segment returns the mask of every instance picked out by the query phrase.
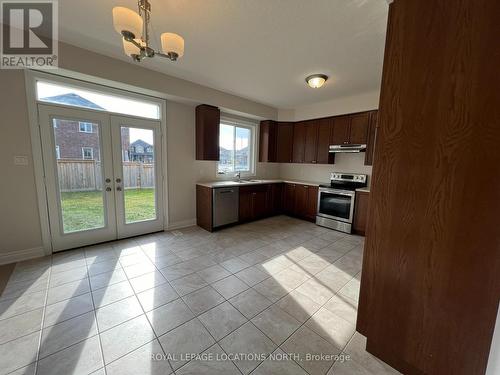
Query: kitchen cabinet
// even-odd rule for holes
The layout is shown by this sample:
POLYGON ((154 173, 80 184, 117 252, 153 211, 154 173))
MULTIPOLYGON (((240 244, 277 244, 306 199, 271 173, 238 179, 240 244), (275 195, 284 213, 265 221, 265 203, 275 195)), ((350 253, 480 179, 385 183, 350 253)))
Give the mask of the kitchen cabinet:
POLYGON ((367 144, 368 129, 370 120, 370 112, 364 112, 358 114, 335 117, 334 122, 334 126, 331 139, 331 145, 356 144, 367 144))
POLYGON ((318 120, 306 121, 305 145, 304 150, 304 162, 308 163, 317 164, 318 138, 318 120))
POLYGON ((268 120, 264 121, 261 121, 259 129, 259 162, 277 162, 277 137, 278 135, 277 122, 268 120))
POLYGON ((259 162, 266 162, 326 164, 335 164, 335 153, 329 153, 329 145, 360 144, 367 144, 367 154, 365 164, 371 166, 372 162, 377 122, 377 111, 369 111, 360 113, 296 122, 290 122, 262 121, 260 127, 259 162))
POLYGON ((378 127, 378 111, 372 111, 370 114, 370 118, 368 130, 368 134, 367 147, 365 155, 365 160, 364 165, 373 165, 374 154, 375 150, 375 145, 376 135, 378 127))
POLYGON ((318 187, 314 186, 298 184, 291 184, 287 183, 285 186, 285 190, 283 202, 283 210, 286 214, 311 221, 315 221, 317 210, 318 187))
POLYGON ((271 215, 276 215, 281 214, 282 210, 283 192, 283 183, 276 183, 268 185, 269 213, 271 215))
POLYGON ((268 216, 271 214, 269 194, 269 186, 265 184, 261 185, 253 185, 240 187, 239 214, 239 221, 242 222, 250 221, 260 219, 268 216))
POLYGON ((368 212, 369 196, 369 192, 357 191, 355 201, 355 207, 353 223, 353 232, 360 235, 365 235, 366 231, 366 227, 368 220, 368 212))
POLYGON ((352 144, 367 144, 368 132, 369 125, 370 121, 370 112, 365 112, 351 116, 350 133, 349 142, 352 144))
POLYGON ((370 123, 370 112, 357 113, 359 114, 335 117, 333 128, 332 140, 332 145, 357 144, 361 145, 366 144, 368 135, 368 127, 370 123))
POLYGON ((334 154, 329 152, 330 141, 333 127, 333 118, 327 118, 318 120, 317 125, 318 129, 317 133, 317 137, 316 160, 317 164, 334 164, 334 154))
POLYGON ((303 218, 310 221, 315 222, 316 220, 318 199, 319 187, 315 186, 308 186, 307 191, 307 200, 306 209, 304 213, 303 218))
POLYGON ((350 116, 340 116, 334 118, 333 129, 330 143, 333 145, 340 145, 349 143, 350 128, 350 116))
POLYGON ((293 163, 304 163, 304 156, 306 139, 307 129, 307 122, 299 122, 294 124, 293 139, 293 147, 292 149, 293 157, 292 159, 293 163))
POLYGON ((213 228, 212 217, 213 208, 212 193, 212 188, 206 187, 207 186, 196 185, 196 207, 197 225, 206 230, 211 232, 213 228))
POLYGON ((219 136, 220 114, 220 110, 216 107, 205 105, 200 105, 196 107, 195 117, 196 115, 196 160, 204 160, 219 161, 219 136))
POLYGON ((291 216, 295 215, 295 189, 296 185, 294 184, 286 183, 284 187, 283 198, 282 209, 284 213, 291 216))
POLYGON ((292 161, 293 136, 294 132, 294 124, 290 122, 277 122, 276 157, 276 161, 280 163, 291 163, 292 161))

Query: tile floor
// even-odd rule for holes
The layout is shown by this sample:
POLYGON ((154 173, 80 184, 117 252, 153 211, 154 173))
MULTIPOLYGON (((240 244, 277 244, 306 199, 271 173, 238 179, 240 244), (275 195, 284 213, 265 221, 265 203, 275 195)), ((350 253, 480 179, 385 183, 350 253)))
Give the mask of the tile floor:
POLYGON ((363 239, 322 228, 307 222, 280 216, 211 233, 195 227, 74 250, 17 264, 0 299, 0 374, 100 374, 312 374, 398 374, 394 370, 365 351, 365 338, 355 331, 363 239), (350 355, 349 361, 333 360, 335 355, 350 355))

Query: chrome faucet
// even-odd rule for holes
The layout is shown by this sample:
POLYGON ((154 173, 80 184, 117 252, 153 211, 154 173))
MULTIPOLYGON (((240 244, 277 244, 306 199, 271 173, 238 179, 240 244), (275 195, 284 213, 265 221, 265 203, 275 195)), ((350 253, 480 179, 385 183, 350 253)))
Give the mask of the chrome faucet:
POLYGON ((234 176, 236 180, 237 177, 237 181, 240 182, 241 182, 241 172, 237 172, 234 176))

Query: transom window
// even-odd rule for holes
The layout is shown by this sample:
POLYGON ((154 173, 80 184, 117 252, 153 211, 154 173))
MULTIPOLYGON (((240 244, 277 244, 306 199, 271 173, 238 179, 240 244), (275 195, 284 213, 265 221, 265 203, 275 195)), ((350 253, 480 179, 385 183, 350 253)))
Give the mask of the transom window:
POLYGON ((79 122, 79 131, 85 133, 92 133, 93 131, 93 125, 92 123, 84 122, 79 122))
POLYGON ((156 103, 123 96, 116 95, 109 93, 91 90, 53 82, 37 81, 36 86, 37 99, 40 101, 66 106, 78 107, 100 111, 105 111, 154 119, 160 119, 160 105, 156 103))
POLYGON ((92 160, 94 159, 93 152, 93 148, 91 147, 82 147, 82 159, 87 160, 92 160))
POLYGON ((244 174, 250 175, 254 174, 254 150, 255 126, 229 121, 222 120, 220 124, 219 141, 219 150, 218 175, 228 175, 239 172, 243 175, 244 174))

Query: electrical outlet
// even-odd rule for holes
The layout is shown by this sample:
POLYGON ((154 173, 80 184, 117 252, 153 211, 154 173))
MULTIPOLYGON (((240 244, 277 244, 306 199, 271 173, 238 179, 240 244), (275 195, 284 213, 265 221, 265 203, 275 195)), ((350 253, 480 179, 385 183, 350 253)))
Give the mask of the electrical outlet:
POLYGON ((14 156, 14 165, 21 166, 28 166, 29 162, 28 161, 28 156, 14 156))

